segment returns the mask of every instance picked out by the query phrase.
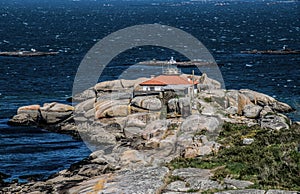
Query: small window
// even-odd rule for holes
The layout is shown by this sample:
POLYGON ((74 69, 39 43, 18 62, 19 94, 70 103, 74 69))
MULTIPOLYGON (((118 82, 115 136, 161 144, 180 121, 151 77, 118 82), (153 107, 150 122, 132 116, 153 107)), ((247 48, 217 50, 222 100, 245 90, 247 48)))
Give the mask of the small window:
POLYGON ((155 89, 155 87, 150 87, 150 91, 154 91, 155 89))

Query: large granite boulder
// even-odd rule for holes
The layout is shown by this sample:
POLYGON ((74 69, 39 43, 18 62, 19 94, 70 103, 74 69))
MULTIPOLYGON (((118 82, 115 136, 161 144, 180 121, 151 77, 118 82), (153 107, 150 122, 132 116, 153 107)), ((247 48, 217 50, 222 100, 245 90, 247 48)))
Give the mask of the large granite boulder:
POLYGON ((198 87, 199 90, 203 90, 220 89, 221 87, 221 83, 208 77, 207 74, 203 73, 201 77, 197 80, 199 82, 198 87))
POLYGON ((18 107, 17 114, 28 114, 31 118, 33 120, 37 121, 41 115, 40 112, 40 105, 30 105, 26 106, 23 106, 19 108, 18 107))
POLYGON ((117 193, 130 194, 134 193, 139 194, 152 194, 160 192, 164 184, 164 179, 167 175, 169 171, 167 167, 144 167, 133 171, 125 170, 112 174, 107 174, 100 176, 95 179, 82 182, 79 185, 68 190, 67 193, 99 193, 106 194, 117 193))
POLYGON ((98 83, 94 86, 94 90, 98 92, 103 91, 105 92, 110 91, 115 91, 117 92, 126 90, 130 89, 134 90, 132 89, 144 81, 148 80, 150 78, 138 78, 140 79, 132 80, 126 80, 122 79, 118 80, 106 81, 98 83))
POLYGON ((155 96, 140 96, 132 99, 131 104, 132 105, 140 108, 149 110, 153 111, 157 111, 161 109, 162 105, 161 100, 159 99, 155 96))
POLYGON ((157 138, 161 139, 166 131, 168 130, 168 126, 170 121, 166 120, 157 120, 148 124, 143 132, 142 137, 146 140, 148 140, 152 138, 157 138))
POLYGON ((263 108, 260 106, 252 104, 248 104, 244 106, 243 111, 243 115, 247 117, 247 118, 251 118, 254 119, 259 117, 260 113, 263 108))
POLYGON ((20 126, 26 126, 37 125, 37 121, 32 118, 29 114, 23 113, 19 113, 21 114, 14 115, 8 122, 9 125, 20 126))
POLYGON ((206 130, 210 132, 213 132, 217 130, 220 124, 219 120, 217 118, 209 116, 199 115, 192 115, 190 116, 184 120, 180 128, 181 131, 184 132, 189 132, 196 133, 201 131, 202 130, 206 130))
POLYGON ((135 80, 128 80, 122 79, 120 80, 123 87, 128 89, 129 88, 134 88, 136 87, 141 83, 147 80, 149 80, 149 78, 142 77, 140 78, 139 78, 135 80))
POLYGON ((260 122, 260 126, 263 128, 267 128, 275 130, 287 129, 291 128, 289 126, 291 123, 291 121, 284 115, 278 113, 276 114, 272 114, 266 115, 262 118, 261 118, 260 122))
POLYGON ((114 80, 110 81, 106 81, 98 83, 94 86, 95 91, 99 92, 100 91, 105 91, 103 92, 110 91, 118 91, 123 89, 122 85, 120 80, 114 80))
POLYGON ((72 97, 72 101, 75 102, 81 102, 87 100, 87 99, 96 98, 96 90, 95 92, 94 88, 90 88, 80 93, 76 94, 72 97))
POLYGON ((125 117, 130 114, 129 100, 127 99, 123 99, 125 100, 108 100, 100 101, 95 104, 95 111, 96 109, 95 115, 95 119, 109 118, 114 117, 125 117))
POLYGON ((262 106, 268 106, 272 107, 272 109, 278 112, 289 112, 293 111, 293 108, 286 104, 287 103, 280 102, 275 99, 274 98, 262 93, 261 93, 247 89, 242 89, 244 90, 240 90, 241 93, 247 96, 250 100, 252 102, 255 104, 262 106))
POLYGON ((69 105, 54 102, 52 103, 45 103, 40 109, 43 120, 46 124, 55 124, 60 123, 66 120, 72 116, 74 111, 74 107, 69 105))
POLYGON ((93 98, 91 98, 89 99, 84 101, 80 103, 75 106, 75 112, 78 113, 84 113, 94 108, 95 100, 97 99, 93 98))

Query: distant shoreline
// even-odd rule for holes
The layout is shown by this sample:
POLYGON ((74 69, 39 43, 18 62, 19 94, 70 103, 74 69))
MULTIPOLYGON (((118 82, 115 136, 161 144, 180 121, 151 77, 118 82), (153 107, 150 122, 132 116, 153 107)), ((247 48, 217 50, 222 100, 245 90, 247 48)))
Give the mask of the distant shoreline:
POLYGON ((223 66, 223 64, 216 64, 215 62, 199 61, 185 61, 179 62, 171 63, 168 61, 150 60, 148 61, 143 61, 138 63, 138 65, 142 65, 159 66, 164 66, 171 65, 179 67, 184 67, 201 66, 209 66, 214 65, 223 66))
POLYGON ((44 52, 28 51, 14 51, 10 52, 0 52, 0 56, 18 57, 34 57, 41 56, 56 55, 60 52, 44 52))

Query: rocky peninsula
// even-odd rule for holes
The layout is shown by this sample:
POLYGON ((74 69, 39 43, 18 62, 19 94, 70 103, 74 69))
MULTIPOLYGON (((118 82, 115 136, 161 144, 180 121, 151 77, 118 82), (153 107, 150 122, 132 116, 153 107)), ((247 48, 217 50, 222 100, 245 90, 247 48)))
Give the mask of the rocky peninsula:
MULTIPOLYGON (((299 143, 300 131, 299 122, 293 122, 284 114, 293 111, 292 107, 269 96, 249 89, 233 90, 227 90, 221 89, 221 84, 204 74, 200 76, 193 76, 193 83, 197 83, 192 95, 182 94, 172 90, 161 92, 149 92, 145 94, 142 84, 151 78, 140 78, 136 80, 117 80, 102 82, 73 97, 74 106, 54 102, 41 105, 31 105, 19 108, 16 115, 9 121, 10 125, 40 126, 50 131, 69 134, 76 138, 81 139, 93 147, 101 146, 101 149, 96 149, 89 157, 65 170, 61 171, 42 181, 36 180, 25 183, 1 183, 0 190, 6 193, 136 193, 158 193, 169 194, 192 193, 266 193, 270 194, 279 193, 296 193, 300 190, 299 170, 300 152, 299 143), (287 171, 289 176, 285 178, 287 171)), ((180 74, 181 79, 190 79, 192 75, 180 74)))

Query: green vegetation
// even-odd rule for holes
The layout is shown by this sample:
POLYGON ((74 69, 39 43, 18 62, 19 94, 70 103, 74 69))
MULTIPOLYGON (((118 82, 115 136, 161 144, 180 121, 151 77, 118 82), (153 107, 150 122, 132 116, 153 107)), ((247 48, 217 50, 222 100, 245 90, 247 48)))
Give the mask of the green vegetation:
POLYGON ((216 154, 198 158, 190 159, 178 158, 169 163, 168 167, 172 169, 179 168, 191 167, 207 169, 212 169, 214 173, 213 179, 221 182, 225 177, 251 181, 255 183, 253 188, 264 189, 277 189, 300 190, 300 154, 298 148, 300 144, 300 126, 292 126, 291 129, 285 129, 278 131, 274 131, 267 129, 263 129, 257 126, 254 126, 250 128, 244 125, 224 123, 222 132, 221 131, 217 141, 223 145, 223 148, 216 154), (254 142, 249 145, 243 145, 243 138, 253 138, 254 142))
POLYGON ((208 103, 212 102, 212 98, 210 97, 205 97, 204 100, 207 104, 208 103))
POLYGON ((166 184, 170 184, 172 182, 179 181, 183 181, 183 178, 182 178, 178 176, 168 176, 166 180, 166 184))

